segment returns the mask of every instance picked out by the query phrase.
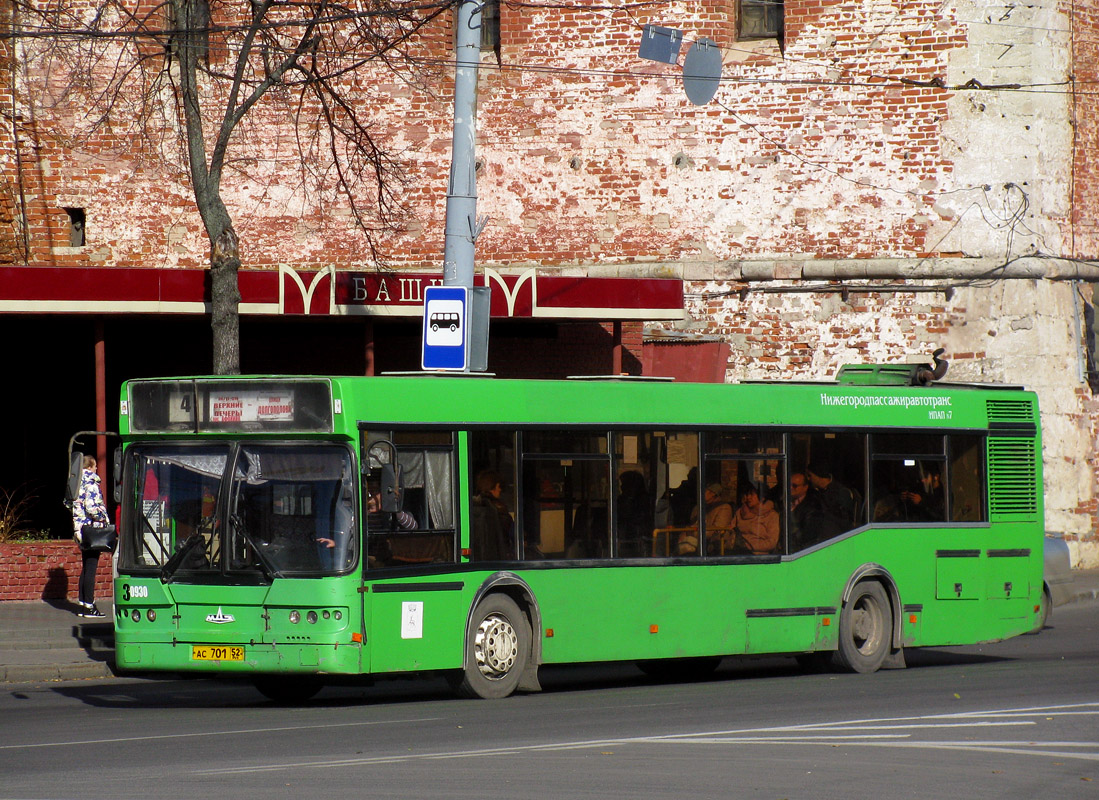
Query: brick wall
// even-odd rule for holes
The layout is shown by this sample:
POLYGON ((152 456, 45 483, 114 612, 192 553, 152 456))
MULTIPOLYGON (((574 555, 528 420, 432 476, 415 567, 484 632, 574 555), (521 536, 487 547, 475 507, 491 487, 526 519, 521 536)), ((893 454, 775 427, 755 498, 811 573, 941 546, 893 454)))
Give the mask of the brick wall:
MULTIPOLYGON (((939 193, 955 190, 954 148, 970 142, 952 135, 949 151, 942 138, 953 94, 940 87, 950 59, 968 46, 965 30, 937 0, 851 6, 828 0, 787 4, 784 49, 774 41, 736 42, 733 0, 712 0, 670 8, 501 7, 502 61, 484 54, 478 104, 479 211, 491 219, 477 243, 481 264, 566 266, 639 260, 737 258, 789 252, 811 257, 922 256, 936 249, 939 193), (680 67, 638 59, 642 23, 670 24, 684 32, 684 51, 702 36, 718 42, 725 62, 721 90, 709 106, 693 107, 683 93, 680 67)), ((23 40, 15 89, 16 116, 0 120, 4 191, 0 191, 0 229, 8 239, 0 257, 15 258, 23 245, 10 218, 26 203, 32 264, 204 265, 209 248, 191 196, 170 106, 152 129, 142 129, 131 114, 92 130, 94 93, 76 85, 61 93, 65 67, 52 40, 23 40), (87 246, 68 247, 66 207, 87 211, 87 246)), ((327 172, 315 183, 295 155, 292 104, 279 92, 258 104, 235 137, 222 192, 241 239, 244 268, 374 265, 344 201, 334 194, 327 172)), ((451 130, 450 21, 444 14, 414 47, 426 69, 399 81, 389 69, 367 65, 357 76, 364 105, 374 109, 378 143, 399 154, 407 180, 398 191, 408 210, 398 231, 380 238, 386 260, 397 269, 439 264, 451 130)), ((4 79, 0 100, 11 100, 10 80, 4 79)), ((203 96, 215 101, 220 91, 211 85, 203 96)))
MULTIPOLYGON (((78 596, 78 583, 82 567, 80 552, 73 542, 60 541, 56 542, 0 543, 0 601, 19 600, 60 599, 76 600, 78 596)), ((111 558, 101 555, 97 574, 96 598, 112 597, 111 558)))
POLYGON ((1074 146, 1071 229, 1067 232, 1072 256, 1095 259, 1099 256, 1099 160, 1096 156, 1099 151, 1099 95, 1093 89, 1099 82, 1099 2, 1090 1, 1064 4, 1066 13, 1070 14, 1076 28, 1076 34, 1072 40, 1072 85, 1075 90, 1071 96, 1071 112, 1074 118, 1074 146))

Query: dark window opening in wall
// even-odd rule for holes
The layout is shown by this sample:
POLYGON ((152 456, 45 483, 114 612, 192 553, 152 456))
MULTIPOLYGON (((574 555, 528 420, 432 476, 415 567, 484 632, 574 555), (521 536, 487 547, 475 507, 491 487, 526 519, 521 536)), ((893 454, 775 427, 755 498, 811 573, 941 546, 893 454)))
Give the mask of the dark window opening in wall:
POLYGON ((84 208, 65 208, 68 224, 69 246, 74 247, 84 247, 86 240, 86 216, 84 208))
POLYGON ((489 51, 499 54, 500 42, 500 0, 485 0, 481 7, 481 43, 480 48, 482 52, 489 51))
POLYGON ((781 45, 783 30, 783 22, 784 0, 739 0, 738 19, 738 39, 742 40, 763 39, 778 39, 781 45))

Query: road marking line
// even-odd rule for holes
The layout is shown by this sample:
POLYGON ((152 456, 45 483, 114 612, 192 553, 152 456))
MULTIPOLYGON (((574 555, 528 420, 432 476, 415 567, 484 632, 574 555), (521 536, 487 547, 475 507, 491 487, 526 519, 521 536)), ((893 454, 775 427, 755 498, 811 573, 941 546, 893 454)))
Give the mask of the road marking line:
MULTIPOLYGON (((1050 747, 1099 748, 1099 742, 1062 742, 972 741, 924 742, 912 740, 911 733, 846 734, 842 731, 898 730, 902 731, 976 728, 1035 726, 1036 721, 980 721, 992 715, 1012 716, 1011 710, 864 720, 855 720, 762 728, 675 734, 658 736, 546 743, 517 747, 488 748, 445 752, 397 755, 196 770, 195 775, 220 775, 266 772, 303 768, 332 768, 438 760, 491 757, 503 755, 615 747, 637 744, 687 744, 750 745, 798 744, 812 746, 845 746, 967 750, 989 753, 994 752, 1089 760, 1099 760, 1099 754, 1043 749, 1050 747), (952 722, 913 724, 920 720, 959 720, 970 717, 974 722, 952 722), (908 723, 899 725, 866 724, 887 722, 908 723)), ((1099 702, 1037 709, 1026 709, 1027 715, 1066 716, 1079 712, 1066 712, 1071 708, 1099 708, 1099 702)))
POLYGON ((242 735, 311 730, 326 730, 339 727, 359 727, 437 721, 444 718, 436 717, 383 721, 366 721, 293 726, 272 727, 155 735, 49 742, 0 745, 0 750, 15 750, 22 749, 120 743, 136 741, 178 739, 242 735))

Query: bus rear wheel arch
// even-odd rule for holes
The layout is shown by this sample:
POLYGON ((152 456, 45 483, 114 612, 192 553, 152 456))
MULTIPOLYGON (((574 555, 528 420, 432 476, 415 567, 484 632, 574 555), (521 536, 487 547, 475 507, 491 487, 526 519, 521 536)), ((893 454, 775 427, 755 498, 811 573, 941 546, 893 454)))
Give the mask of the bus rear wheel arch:
POLYGON ((859 673, 868 673, 876 671, 882 666, 892 649, 893 629, 893 612, 889 596, 882 583, 876 580, 860 580, 852 589, 840 613, 838 647, 834 655, 834 663, 840 668, 859 673))
POLYGON ((504 593, 490 593, 478 603, 471 618, 464 645, 463 668, 454 681, 454 687, 460 695, 473 698, 497 699, 509 696, 518 688, 531 657, 532 630, 529 619, 514 600, 504 593))

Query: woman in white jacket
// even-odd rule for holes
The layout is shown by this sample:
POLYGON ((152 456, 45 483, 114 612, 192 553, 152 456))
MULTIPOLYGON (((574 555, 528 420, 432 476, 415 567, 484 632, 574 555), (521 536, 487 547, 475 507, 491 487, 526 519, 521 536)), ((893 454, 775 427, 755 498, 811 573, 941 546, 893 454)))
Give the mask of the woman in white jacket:
POLYGON ((100 487, 100 478, 96 471, 97 462, 95 458, 89 455, 84 457, 79 491, 72 507, 74 531, 74 539, 81 548, 82 560, 82 570, 79 582, 79 594, 80 616, 91 618, 102 618, 106 616, 95 607, 95 587, 99 556, 99 552, 88 550, 84 545, 82 529, 85 524, 92 523, 109 524, 109 518, 100 487))

